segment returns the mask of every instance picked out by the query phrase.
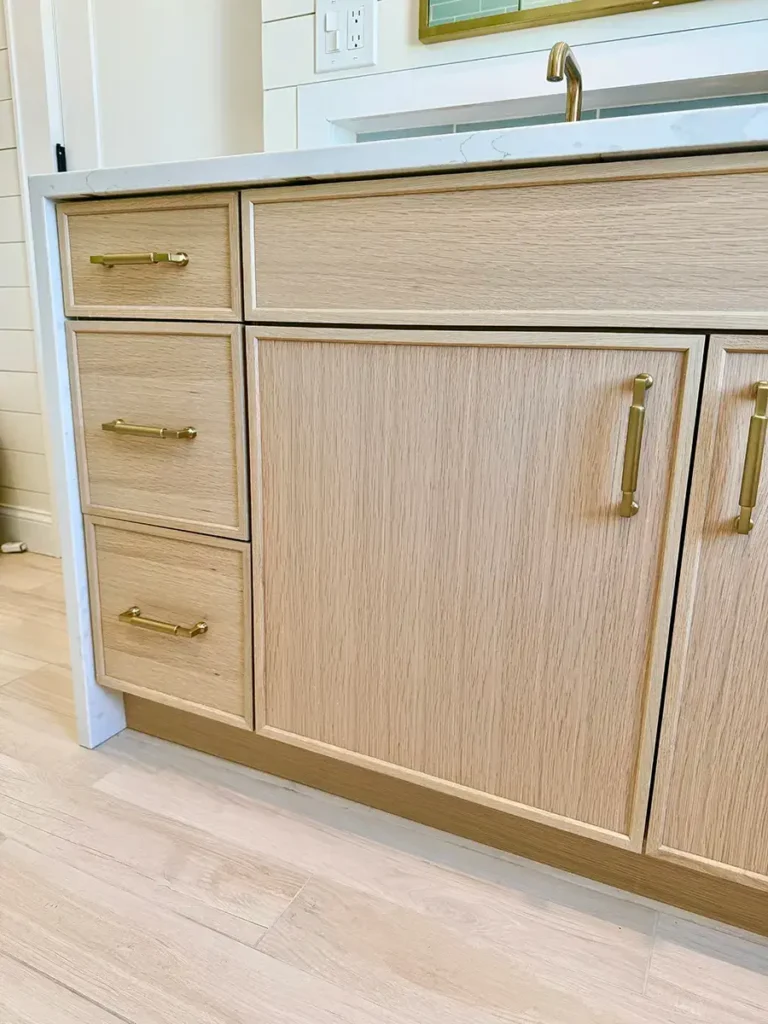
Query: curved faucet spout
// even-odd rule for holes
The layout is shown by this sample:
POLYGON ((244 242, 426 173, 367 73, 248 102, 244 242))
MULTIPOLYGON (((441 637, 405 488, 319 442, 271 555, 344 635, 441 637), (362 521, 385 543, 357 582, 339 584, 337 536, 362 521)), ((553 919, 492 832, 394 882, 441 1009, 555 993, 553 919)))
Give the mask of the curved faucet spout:
POLYGON ((571 122, 580 120, 582 108, 582 95, 583 83, 581 71, 570 46, 564 42, 558 42, 553 47, 549 56, 547 75, 547 80, 551 82, 560 82, 566 76, 567 84, 566 120, 571 122))

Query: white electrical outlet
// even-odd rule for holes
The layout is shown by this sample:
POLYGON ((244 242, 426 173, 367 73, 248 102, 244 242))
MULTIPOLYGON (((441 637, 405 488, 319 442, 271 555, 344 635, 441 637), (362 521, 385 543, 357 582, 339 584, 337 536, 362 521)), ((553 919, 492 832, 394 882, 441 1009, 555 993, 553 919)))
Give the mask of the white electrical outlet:
POLYGON ((316 46, 316 72, 321 73, 375 65, 377 56, 378 0, 316 0, 315 26, 316 46))
POLYGON ((349 11, 347 22, 347 50, 353 50, 362 49, 364 46, 364 16, 365 8, 358 4, 349 11))

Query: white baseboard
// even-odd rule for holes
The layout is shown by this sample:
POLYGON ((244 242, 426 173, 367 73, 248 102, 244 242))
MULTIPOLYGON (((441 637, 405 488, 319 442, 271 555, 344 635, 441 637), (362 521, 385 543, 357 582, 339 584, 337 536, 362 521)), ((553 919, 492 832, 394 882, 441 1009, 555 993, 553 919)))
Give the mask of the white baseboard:
POLYGON ((59 539, 50 513, 24 507, 0 506, 0 541, 21 541, 27 544, 30 551, 60 557, 59 539))

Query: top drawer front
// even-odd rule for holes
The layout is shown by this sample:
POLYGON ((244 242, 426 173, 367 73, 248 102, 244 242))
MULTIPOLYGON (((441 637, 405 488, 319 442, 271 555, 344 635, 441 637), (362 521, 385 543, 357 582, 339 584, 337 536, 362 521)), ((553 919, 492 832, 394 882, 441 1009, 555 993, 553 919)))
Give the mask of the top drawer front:
POLYGON ((525 169, 254 190, 244 194, 247 320, 365 323, 553 325, 703 327, 726 324, 768 329, 768 159, 764 153, 745 155, 525 169))
POLYGON ((65 309, 68 316, 240 320, 241 311, 237 193, 213 193, 200 195, 61 203, 58 212, 65 309), (91 256, 129 255, 144 256, 150 253, 187 254, 188 264, 144 263, 111 266, 91 263, 91 256))

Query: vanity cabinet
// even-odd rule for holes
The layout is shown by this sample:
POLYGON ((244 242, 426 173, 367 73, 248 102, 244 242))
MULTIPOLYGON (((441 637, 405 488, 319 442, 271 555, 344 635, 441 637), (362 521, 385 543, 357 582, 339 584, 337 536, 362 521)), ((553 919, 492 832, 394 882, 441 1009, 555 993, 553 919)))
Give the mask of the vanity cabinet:
POLYGON ((763 462, 768 382, 768 156, 747 152, 336 181, 207 193, 66 202, 57 210, 74 429, 85 530, 97 683, 124 692, 128 725, 659 898, 768 933, 768 595, 768 503, 759 498, 751 532, 738 533, 734 522, 763 462))
POLYGON ((191 534, 91 516, 85 524, 97 674, 101 684, 126 693, 133 693, 243 729, 253 729, 251 566, 249 545, 233 541, 196 537, 191 534))
POLYGON ((111 321, 69 322, 67 333, 83 508, 87 513, 247 540, 250 528, 245 403, 243 332, 242 326, 183 323, 130 323, 111 321))
POLYGON ((65 313, 71 317, 126 317, 130 318, 237 321, 241 319, 241 281, 239 239, 238 193, 206 193, 107 200, 90 200, 59 204, 58 219, 65 313))
POLYGON ((768 383, 758 392, 758 383, 768 381, 768 336, 714 336, 711 341, 702 406, 668 686, 648 851, 768 890, 768 502, 764 485, 752 516, 754 526, 748 534, 735 530, 745 462, 749 473, 760 472, 763 452, 754 442, 765 424, 768 383), (751 429, 754 443, 747 455, 751 429))
POLYGON ((703 340, 651 334, 386 331, 255 328, 252 344, 258 348, 264 554, 265 674, 256 727, 262 734, 612 843, 637 849, 642 845, 703 340), (629 411, 638 394, 646 409, 634 516, 622 505, 622 473, 641 410, 629 411))

